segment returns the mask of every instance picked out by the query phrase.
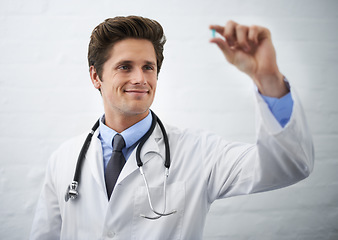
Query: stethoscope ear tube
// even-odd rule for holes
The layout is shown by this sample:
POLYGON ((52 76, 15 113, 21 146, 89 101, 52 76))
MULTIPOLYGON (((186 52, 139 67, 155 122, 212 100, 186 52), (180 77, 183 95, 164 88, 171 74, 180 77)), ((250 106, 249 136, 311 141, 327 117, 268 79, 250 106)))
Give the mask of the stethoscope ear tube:
POLYGON ((160 120, 154 112, 150 110, 152 115, 152 123, 150 128, 146 134, 142 137, 136 151, 136 158, 138 167, 144 166, 143 165, 143 164, 140 157, 140 152, 144 144, 148 139, 153 132, 156 125, 156 123, 158 123, 160 127, 164 138, 165 146, 165 167, 169 169, 170 167, 170 149, 168 141, 168 137, 164 126, 160 120))
POLYGON ((152 119, 152 124, 150 128, 143 138, 142 136, 139 144, 137 148, 136 155, 137 164, 139 168, 141 174, 143 178, 147 193, 149 205, 153 213, 155 213, 155 216, 147 216, 143 214, 140 215, 140 217, 151 220, 155 220, 160 218, 163 216, 168 216, 173 214, 177 212, 176 210, 171 210, 173 211, 166 212, 166 191, 167 179, 169 174, 170 162, 171 162, 170 157, 170 150, 168 138, 166 131, 164 126, 158 117, 151 110, 153 121, 152 119), (143 146, 154 130, 156 123, 158 123, 162 132, 163 138, 164 138, 165 148, 165 164, 164 162, 165 170, 163 186, 164 201, 163 212, 156 211, 153 206, 152 200, 151 199, 149 187, 146 179, 144 171, 142 166, 143 164, 140 157, 140 153, 143 146))
POLYGON ((164 126, 160 120, 161 119, 157 118, 157 121, 161 129, 163 136, 165 144, 166 142, 165 147, 165 162, 164 164, 167 169, 171 168, 170 167, 171 160, 170 157, 170 150, 168 137, 164 126))
POLYGON ((148 131, 140 140, 140 142, 137 148, 136 153, 136 159, 138 167, 142 167, 143 165, 143 164, 140 157, 140 153, 142 148, 144 144, 148 139, 153 132, 156 125, 156 122, 160 121, 154 112, 150 110, 152 115, 152 123, 149 130, 148 131))

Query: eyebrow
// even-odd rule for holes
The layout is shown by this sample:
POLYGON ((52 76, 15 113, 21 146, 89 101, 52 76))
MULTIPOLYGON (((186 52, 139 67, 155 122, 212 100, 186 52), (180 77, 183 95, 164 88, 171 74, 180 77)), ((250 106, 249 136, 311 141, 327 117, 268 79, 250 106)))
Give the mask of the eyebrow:
MULTIPOLYGON (((118 62, 115 64, 117 66, 123 64, 131 64, 135 61, 127 60, 122 60, 118 62)), ((146 60, 147 61, 144 61, 145 64, 150 65, 156 65, 156 64, 155 62, 146 60)))

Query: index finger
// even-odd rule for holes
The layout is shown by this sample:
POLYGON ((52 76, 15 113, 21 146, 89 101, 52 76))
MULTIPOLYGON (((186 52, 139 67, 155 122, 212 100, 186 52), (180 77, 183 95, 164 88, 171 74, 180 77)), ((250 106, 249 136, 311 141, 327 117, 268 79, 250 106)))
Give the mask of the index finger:
POLYGON ((210 24, 209 29, 213 29, 218 33, 222 35, 223 35, 225 28, 223 26, 217 25, 211 25, 210 24))

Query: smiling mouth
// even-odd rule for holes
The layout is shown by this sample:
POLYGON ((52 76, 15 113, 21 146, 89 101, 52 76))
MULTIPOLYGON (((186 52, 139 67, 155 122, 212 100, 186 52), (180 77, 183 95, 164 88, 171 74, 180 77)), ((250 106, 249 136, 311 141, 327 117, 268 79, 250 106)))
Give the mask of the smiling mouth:
POLYGON ((148 94, 149 94, 149 90, 145 89, 127 89, 129 90, 124 90, 124 92, 132 96, 139 97, 144 96, 148 94))
POLYGON ((124 92, 131 93, 147 93, 150 91, 148 90, 144 89, 146 90, 124 90, 124 92))

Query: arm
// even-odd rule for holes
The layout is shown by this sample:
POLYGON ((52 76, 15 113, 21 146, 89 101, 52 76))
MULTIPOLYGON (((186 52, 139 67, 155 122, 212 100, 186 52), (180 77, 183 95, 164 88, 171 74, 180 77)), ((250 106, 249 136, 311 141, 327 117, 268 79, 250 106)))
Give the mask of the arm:
POLYGON ((271 36, 268 29, 256 26, 248 27, 240 25, 234 22, 228 22, 225 27, 214 25, 209 27, 218 31, 224 38, 215 38, 210 41, 217 44, 224 54, 227 60, 249 76, 254 82, 258 88, 259 93, 255 94, 259 111, 257 131, 257 141, 255 145, 218 143, 209 159, 214 162, 209 175, 208 192, 210 201, 220 198, 265 191, 284 187, 300 181, 309 175, 313 168, 314 153, 312 140, 301 105, 291 87, 291 95, 289 94, 289 89, 283 80, 283 76, 277 68, 275 51, 271 41, 271 36), (286 120, 290 122, 283 128, 276 114, 266 102, 265 96, 275 98, 279 101, 285 97, 293 95, 290 103, 292 111, 291 117, 286 120))
POLYGON ((208 201, 212 202, 217 199, 272 190, 288 186, 293 184, 307 177, 313 171, 314 153, 312 139, 301 104, 292 88, 290 89, 294 100, 294 104, 292 114, 289 122, 283 129, 271 112, 268 106, 260 94, 256 93, 256 101, 258 109, 257 120, 257 137, 256 144, 249 144, 234 142, 228 142, 224 139, 216 138, 212 135, 208 136, 203 143, 203 158, 205 161, 208 201))
POLYGON ((61 223, 61 217, 59 205, 55 190, 53 178, 53 170, 52 163, 56 161, 49 161, 43 186, 38 203, 32 227, 30 236, 29 240, 48 239, 60 239, 61 223))

